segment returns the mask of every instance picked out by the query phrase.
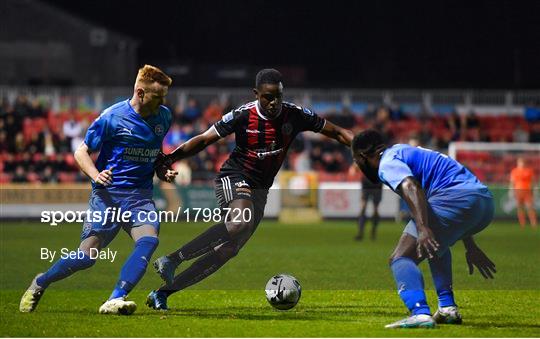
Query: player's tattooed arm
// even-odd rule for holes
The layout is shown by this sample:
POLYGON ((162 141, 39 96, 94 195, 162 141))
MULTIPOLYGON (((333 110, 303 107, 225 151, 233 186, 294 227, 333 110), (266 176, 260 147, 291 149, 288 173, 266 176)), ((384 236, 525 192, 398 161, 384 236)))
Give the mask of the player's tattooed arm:
POLYGON ((203 133, 196 136, 190 139, 181 145, 177 148, 168 156, 173 163, 179 160, 190 157, 196 154, 215 142, 221 138, 213 126, 207 130, 203 133))
POLYGON ((415 221, 418 233, 417 246, 417 254, 418 258, 422 258, 425 254, 428 258, 432 258, 439 246, 432 231, 428 225, 428 216, 427 212, 428 208, 427 201, 425 194, 419 182, 412 177, 406 177, 398 187, 398 192, 407 204, 415 221))
POLYGON ((103 170, 104 171, 99 172, 95 165, 90 156, 90 150, 84 141, 77 149, 74 153, 74 157, 80 169, 94 182, 101 185, 106 186, 112 184, 113 176, 112 172, 112 168, 103 170))
POLYGON ((494 278, 493 273, 496 273, 496 266, 478 246, 475 242, 472 236, 462 239, 466 250, 466 260, 469 270, 469 274, 473 273, 475 267, 485 279, 491 278, 492 279, 494 278))
POLYGON ((328 121, 326 121, 324 126, 320 133, 339 142, 344 145, 351 146, 352 140, 354 136, 353 132, 347 129, 338 126, 328 121))

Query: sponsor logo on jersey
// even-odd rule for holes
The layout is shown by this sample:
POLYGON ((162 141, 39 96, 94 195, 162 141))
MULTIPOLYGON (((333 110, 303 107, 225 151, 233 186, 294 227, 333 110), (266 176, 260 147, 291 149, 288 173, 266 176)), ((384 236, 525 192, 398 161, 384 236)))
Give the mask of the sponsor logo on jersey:
POLYGON ((236 181, 235 186, 240 187, 238 188, 243 187, 249 187, 249 184, 244 181, 246 180, 241 180, 243 181, 237 182, 236 181))
POLYGON ((123 153, 123 159, 132 161, 141 162, 153 162, 157 156, 160 150, 159 148, 153 149, 144 148, 130 147, 125 147, 123 153))
POLYGON ((256 155, 258 159, 262 160, 266 158, 268 156, 274 156, 280 154, 283 150, 281 147, 280 149, 268 151, 267 149, 261 149, 255 150, 256 155))
POLYGON ((248 133, 252 133, 256 134, 261 133, 259 130, 246 129, 247 134, 248 133))

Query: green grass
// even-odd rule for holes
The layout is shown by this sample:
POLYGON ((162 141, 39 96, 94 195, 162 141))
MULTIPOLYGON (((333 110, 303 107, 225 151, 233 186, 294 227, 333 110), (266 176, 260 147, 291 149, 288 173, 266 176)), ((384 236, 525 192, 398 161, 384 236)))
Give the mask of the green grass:
MULTIPOLYGON (((19 299, 35 273, 46 270, 50 264, 39 257, 41 246, 59 250, 63 247, 77 248, 80 225, 43 226, 37 223, 3 223, 0 227, 0 336, 13 336, 186 337, 252 337, 358 337, 375 336, 484 337, 540 337, 540 271, 538 264, 540 257, 540 233, 529 230, 521 231, 514 223, 496 222, 478 236, 478 242, 496 263, 498 272, 495 280, 486 281, 479 275, 468 276, 461 243, 453 247, 455 293, 466 323, 461 326, 442 326, 433 330, 384 330, 384 325, 408 315, 395 291, 393 280, 387 266, 387 259, 401 233, 402 226, 388 222, 382 224, 378 241, 352 242, 355 229, 354 222, 330 221, 307 225, 285 225, 266 220, 238 256, 218 272, 198 285, 169 298, 170 313, 161 313, 148 309, 144 304, 146 293, 160 285, 159 279, 150 269, 130 297, 140 306, 137 312, 130 317, 98 315, 97 308, 108 296, 116 281, 119 269, 131 250, 132 242, 125 234, 119 234, 109 248, 119 251, 115 262, 101 261, 94 267, 53 285, 48 289, 35 313, 22 315, 18 311, 19 299), (299 305, 290 311, 276 311, 267 304, 264 295, 264 285, 271 276, 283 272, 294 274, 303 285, 303 294, 299 305)), ((162 226, 161 242, 155 256, 164 254, 193 237, 207 226, 200 224, 166 224, 162 226)), ((436 301, 426 264, 423 264, 429 301, 435 307, 436 301)))

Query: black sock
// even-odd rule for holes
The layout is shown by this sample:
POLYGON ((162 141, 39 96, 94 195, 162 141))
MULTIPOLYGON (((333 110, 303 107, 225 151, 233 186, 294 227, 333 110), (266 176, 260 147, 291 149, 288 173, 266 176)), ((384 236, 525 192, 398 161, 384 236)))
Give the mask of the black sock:
POLYGON ((371 238, 374 239, 376 238, 377 226, 378 228, 379 220, 379 215, 374 215, 372 219, 372 227, 371 238))
POLYGON ((176 251, 166 256, 177 263, 179 263, 185 260, 190 260, 200 256, 210 251, 215 247, 226 242, 231 240, 231 238, 224 223, 220 223, 211 227, 176 251))
POLYGON ((363 237, 364 233, 365 223, 366 223, 366 219, 365 215, 361 215, 358 221, 358 235, 359 237, 363 237))
POLYGON ((226 263, 229 258, 225 258, 214 250, 208 253, 196 261, 189 267, 175 277, 172 286, 165 285, 158 290, 169 296, 174 293, 184 289, 204 279, 214 273, 226 263))

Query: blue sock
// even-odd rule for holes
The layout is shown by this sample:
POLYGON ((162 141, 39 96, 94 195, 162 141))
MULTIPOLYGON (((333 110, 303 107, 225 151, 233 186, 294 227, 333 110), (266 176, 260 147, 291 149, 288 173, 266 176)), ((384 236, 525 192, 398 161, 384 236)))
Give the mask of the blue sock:
POLYGON ((125 263, 121 270, 120 277, 109 299, 109 300, 125 296, 130 292, 143 276, 153 253, 157 247, 159 242, 158 238, 147 236, 141 238, 135 243, 135 247, 132 253, 125 263))
POLYGON ((43 288, 47 288, 51 283, 65 278, 76 272, 90 267, 94 265, 96 261, 95 259, 91 259, 88 255, 83 252, 79 250, 77 253, 81 258, 73 259, 69 258, 65 259, 60 259, 51 266, 48 271, 43 274, 43 275, 36 279, 36 283, 43 288))
POLYGON ((452 259, 450 250, 448 249, 442 257, 436 257, 430 260, 429 259, 429 263, 434 284, 438 295, 439 307, 454 306, 456 305, 452 289, 452 259))
POLYGON ((424 290, 424 283, 421 271, 419 269, 412 259, 405 257, 400 257, 393 260, 390 266, 396 282, 399 294, 402 300, 413 315, 422 314, 431 314, 429 308, 424 290))

